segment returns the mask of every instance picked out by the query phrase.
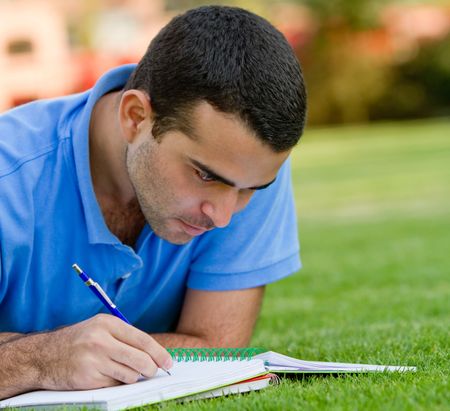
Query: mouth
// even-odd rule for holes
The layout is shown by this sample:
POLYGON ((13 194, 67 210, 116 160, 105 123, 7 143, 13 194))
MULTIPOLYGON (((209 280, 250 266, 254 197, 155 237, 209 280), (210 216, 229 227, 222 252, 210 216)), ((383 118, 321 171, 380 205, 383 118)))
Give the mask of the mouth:
POLYGON ((178 221, 181 223, 183 231, 185 231, 188 235, 193 236, 197 236, 202 234, 209 230, 208 228, 195 226, 187 223, 180 219, 178 221))

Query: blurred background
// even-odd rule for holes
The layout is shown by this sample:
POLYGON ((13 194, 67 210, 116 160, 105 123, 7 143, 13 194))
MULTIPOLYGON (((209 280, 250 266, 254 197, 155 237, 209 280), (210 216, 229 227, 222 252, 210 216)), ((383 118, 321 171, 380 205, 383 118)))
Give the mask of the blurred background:
MULTIPOLYGON (((441 0, 416 2, 408 0, 389 1, 383 0, 295 0, 287 1, 247 0, 215 1, 215 3, 240 6, 253 11, 267 18, 286 36, 302 62, 309 91, 309 124, 331 124, 369 121, 382 119, 442 116, 450 115, 450 2, 441 0)), ((119 64, 138 61, 152 38, 170 18, 188 8, 208 3, 204 1, 170 0, 0 0, 0 111, 34 99, 76 92, 89 88, 104 71, 119 64)))

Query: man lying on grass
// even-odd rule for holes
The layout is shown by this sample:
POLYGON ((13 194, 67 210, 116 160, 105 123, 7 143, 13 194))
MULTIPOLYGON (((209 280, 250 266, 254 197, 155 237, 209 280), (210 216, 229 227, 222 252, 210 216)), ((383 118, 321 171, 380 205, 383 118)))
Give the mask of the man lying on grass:
POLYGON ((157 367, 170 368, 172 360, 163 346, 243 346, 249 342, 263 296, 264 285, 298 271, 300 264, 288 155, 302 133, 305 121, 306 97, 300 66, 285 38, 265 20, 242 9, 225 7, 200 7, 175 18, 155 37, 139 64, 120 67, 105 74, 89 92, 56 99, 39 101, 12 110, 0 116, 0 351, 0 398, 35 389, 85 389, 135 382, 140 375, 153 376, 157 367), (106 309, 71 270, 74 262, 92 275, 132 324, 103 313, 106 309))

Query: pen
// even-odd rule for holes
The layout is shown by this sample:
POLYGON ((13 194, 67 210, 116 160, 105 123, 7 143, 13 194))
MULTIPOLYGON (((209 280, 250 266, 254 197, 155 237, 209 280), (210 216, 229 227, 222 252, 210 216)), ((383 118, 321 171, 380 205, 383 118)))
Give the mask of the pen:
MULTIPOLYGON (((72 267, 77 273, 82 280, 91 290, 111 313, 113 315, 119 318, 125 322, 131 325, 131 324, 127 319, 120 311, 97 282, 96 282, 85 273, 77 264, 73 264, 72 267)), ((169 371, 163 368, 161 369, 169 375, 171 375, 169 371)))
POLYGON ((109 311, 115 316, 121 319, 125 322, 129 324, 130 323, 108 296, 98 283, 94 281, 85 273, 83 271, 77 264, 73 264, 72 267, 78 274, 83 281, 100 300, 109 311))

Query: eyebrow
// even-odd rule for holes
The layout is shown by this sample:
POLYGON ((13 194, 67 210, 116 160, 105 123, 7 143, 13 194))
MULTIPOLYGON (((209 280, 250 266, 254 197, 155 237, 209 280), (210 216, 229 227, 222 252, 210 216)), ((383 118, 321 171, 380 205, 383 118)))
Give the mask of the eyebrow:
MULTIPOLYGON (((194 165, 202 171, 208 174, 213 178, 218 181, 230 186, 235 187, 236 187, 236 183, 226 178, 219 175, 207 166, 196 160, 192 159, 191 160, 192 164, 194 165)), ((275 182, 276 178, 276 176, 273 180, 266 184, 247 188, 247 189, 254 190, 260 190, 264 189, 268 187, 275 182)))

